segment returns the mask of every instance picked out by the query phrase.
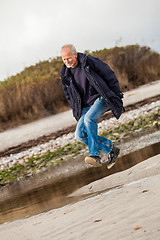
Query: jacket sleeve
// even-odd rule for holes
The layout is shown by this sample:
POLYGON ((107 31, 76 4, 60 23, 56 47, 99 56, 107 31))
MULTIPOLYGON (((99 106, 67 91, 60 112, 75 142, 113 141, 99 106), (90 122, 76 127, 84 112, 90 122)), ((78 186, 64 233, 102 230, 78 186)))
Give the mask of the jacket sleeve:
POLYGON ((120 89, 119 83, 115 74, 107 64, 102 61, 98 58, 92 57, 93 56, 88 56, 88 63, 92 69, 94 71, 100 75, 103 78, 107 85, 109 89, 115 93, 118 97, 123 98, 123 95, 120 89))
POLYGON ((64 92, 64 94, 66 98, 70 105, 70 98, 69 94, 67 90, 67 85, 64 84, 61 76, 62 87, 64 92))

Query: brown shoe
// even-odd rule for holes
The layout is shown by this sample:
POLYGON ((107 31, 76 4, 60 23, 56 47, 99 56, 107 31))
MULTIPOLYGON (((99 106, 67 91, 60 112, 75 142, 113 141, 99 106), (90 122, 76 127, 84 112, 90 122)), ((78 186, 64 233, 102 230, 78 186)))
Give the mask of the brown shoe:
POLYGON ((86 157, 85 160, 86 163, 91 165, 95 167, 101 167, 102 165, 101 161, 99 160, 102 159, 98 156, 88 156, 90 157, 86 157))

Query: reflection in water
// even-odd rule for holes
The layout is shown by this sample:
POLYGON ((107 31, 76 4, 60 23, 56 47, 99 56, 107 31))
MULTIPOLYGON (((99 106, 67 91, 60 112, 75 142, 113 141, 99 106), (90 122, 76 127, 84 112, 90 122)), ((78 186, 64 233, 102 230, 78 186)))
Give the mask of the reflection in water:
MULTIPOLYGON (((100 168, 90 168, 76 175, 62 181, 43 187, 37 189, 28 193, 18 197, 11 200, 6 201, 0 205, 0 223, 11 221, 16 220, 14 219, 24 218, 47 211, 52 209, 61 207, 67 204, 75 202, 90 196, 90 195, 81 196, 75 197, 66 197, 71 193, 77 189, 85 185, 94 181, 115 173, 121 171, 125 170, 148 158, 160 153, 160 143, 157 143, 150 146, 144 148, 135 152, 131 153, 119 158, 118 162, 113 168, 108 171, 105 164, 100 168)), ((104 191, 110 190, 109 188, 104 191)))

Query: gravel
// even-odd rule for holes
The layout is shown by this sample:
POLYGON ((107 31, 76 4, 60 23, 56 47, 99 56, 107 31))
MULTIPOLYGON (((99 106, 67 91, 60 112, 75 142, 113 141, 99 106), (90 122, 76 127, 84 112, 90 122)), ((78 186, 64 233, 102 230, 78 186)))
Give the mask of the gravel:
MULTIPOLYGON (((43 144, 38 145, 25 151, 20 152, 16 154, 12 154, 9 156, 0 158, 0 169, 1 171, 7 168, 10 168, 14 166, 19 164, 21 165, 25 164, 28 160, 30 158, 34 155, 42 155, 47 153, 50 152, 56 151, 57 149, 62 147, 70 143, 71 144, 75 143, 76 141, 74 137, 74 132, 71 132, 55 139, 53 139, 43 144)), ((111 118, 107 120, 104 120, 98 124, 99 128, 99 134, 103 133, 103 132, 112 128, 114 128, 126 123, 131 120, 139 118, 140 116, 144 116, 152 112, 157 111, 160 105, 160 100, 158 101, 150 103, 152 104, 147 104, 139 108, 122 114, 121 118, 118 120, 114 117, 111 118)))

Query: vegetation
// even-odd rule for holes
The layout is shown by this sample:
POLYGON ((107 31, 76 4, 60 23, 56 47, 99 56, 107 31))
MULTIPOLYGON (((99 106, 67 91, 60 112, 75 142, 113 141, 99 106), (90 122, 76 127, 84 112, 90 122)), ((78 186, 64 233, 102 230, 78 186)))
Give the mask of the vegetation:
POLYGON ((129 90, 136 87, 149 82, 159 79, 160 75, 160 56, 158 53, 154 52, 148 47, 141 47, 138 45, 128 45, 130 46, 122 47, 117 47, 110 49, 106 49, 98 51, 92 53, 92 55, 99 58, 108 64, 115 72, 118 79, 119 80, 122 91, 129 90))
MULTIPOLYGON (((83 152, 80 151, 88 148, 83 144, 78 142, 74 144, 68 144, 62 148, 60 148, 53 152, 49 152, 43 155, 35 155, 28 159, 28 161, 24 164, 18 164, 10 168, 0 171, 0 186, 3 186, 9 183, 22 178, 45 170, 49 167, 51 167, 65 160, 73 158, 83 152)), ((149 132, 153 132, 160 128, 160 108, 156 111, 136 119, 132 120, 112 129, 110 129, 102 134, 101 135, 106 137, 120 144, 125 141, 129 141, 131 138, 141 136, 141 135, 149 132)))
MULTIPOLYGON (((62 66, 61 56, 47 61, 40 62, 33 66, 26 68, 20 73, 7 79, 0 83, 0 131, 31 121, 41 118, 45 116, 63 111, 69 108, 68 104, 64 96, 60 80, 60 73, 62 66)), ((110 49, 105 49, 93 52, 86 51, 85 53, 99 58, 108 64, 115 72, 119 80, 122 91, 125 91, 136 87, 145 83, 159 79, 160 75, 160 56, 158 53, 154 52, 148 47, 141 47, 138 45, 131 45, 124 47, 117 47, 110 49)))

